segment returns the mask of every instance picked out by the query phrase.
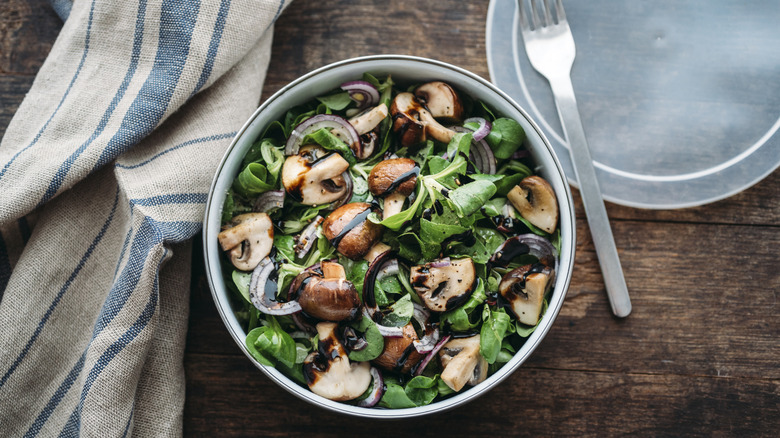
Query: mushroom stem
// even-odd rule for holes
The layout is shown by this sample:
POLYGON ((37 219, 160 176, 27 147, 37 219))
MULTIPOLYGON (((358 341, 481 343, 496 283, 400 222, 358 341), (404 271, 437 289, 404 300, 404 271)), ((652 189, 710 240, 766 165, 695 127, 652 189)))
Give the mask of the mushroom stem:
POLYGON ((378 242, 371 247, 368 252, 364 257, 365 260, 369 262, 369 264, 373 262, 379 255, 392 249, 389 245, 387 245, 381 242, 378 242))
POLYGON ((381 103, 375 107, 353 118, 349 119, 349 122, 355 129, 360 136, 372 130, 387 117, 389 113, 387 105, 381 103))
POLYGON ((339 263, 327 261, 323 261, 321 264, 321 268, 323 273, 323 278, 347 279, 344 267, 339 263))
POLYGON ((383 219, 386 219, 402 211, 403 207, 406 197, 402 193, 394 192, 385 197, 383 215, 383 219))

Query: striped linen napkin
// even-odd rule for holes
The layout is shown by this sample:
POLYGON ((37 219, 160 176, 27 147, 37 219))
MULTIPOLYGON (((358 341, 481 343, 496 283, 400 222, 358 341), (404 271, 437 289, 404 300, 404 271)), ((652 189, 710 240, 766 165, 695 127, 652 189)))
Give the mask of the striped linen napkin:
POLYGON ((270 56, 273 23, 290 0, 52 0, 57 12, 67 16, 59 37, 0 143, 0 436, 181 436, 185 381, 182 362, 188 315, 191 238, 200 231, 206 196, 216 167, 233 136, 257 106, 270 56))

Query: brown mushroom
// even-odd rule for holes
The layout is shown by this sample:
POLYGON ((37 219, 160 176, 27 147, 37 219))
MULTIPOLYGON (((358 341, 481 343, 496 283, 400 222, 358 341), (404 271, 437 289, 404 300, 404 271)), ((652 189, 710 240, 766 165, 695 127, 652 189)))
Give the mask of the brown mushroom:
POLYGON ((374 166, 368 177, 368 184, 370 192, 376 197, 384 197, 384 205, 383 218, 385 219, 401 211, 406 198, 414 191, 420 169, 414 160, 407 158, 395 158, 381 161, 374 166))
POLYGON ((510 309, 521 323, 532 326, 536 325, 539 319, 545 295, 551 287, 554 270, 548 266, 538 263, 533 265, 525 265, 506 273, 499 284, 499 293, 510 305, 510 309))
POLYGON ((273 244, 273 225, 268 213, 246 213, 234 217, 218 235, 218 241, 223 251, 227 251, 232 264, 238 269, 244 271, 252 271, 265 257, 269 255, 273 244))
POLYGON ((460 391, 466 384, 475 385, 484 381, 487 376, 488 366, 487 360, 480 353, 480 334, 466 338, 459 338, 453 339, 444 344, 438 354, 442 365, 444 369, 441 374, 441 378, 449 387, 455 391, 460 391))
POLYGON ((303 374, 308 386, 314 393, 331 400, 340 401, 352 400, 362 395, 368 388, 372 380, 370 372, 370 366, 368 362, 350 362, 347 351, 339 340, 336 331, 338 324, 331 322, 321 322, 316 325, 319 339, 319 344, 317 350, 306 357, 303 364, 303 374))
POLYGON ((303 311, 308 315, 325 321, 340 321, 353 318, 357 315, 361 303, 355 287, 346 277, 344 269, 339 263, 324 261, 321 264, 323 276, 311 275, 308 281, 298 295, 298 301, 303 311))
POLYGON ((429 137, 444 143, 448 143, 452 139, 456 132, 441 125, 428 110, 425 109, 412 93, 404 92, 398 94, 394 99, 391 106, 390 111, 393 121, 393 131, 400 136, 401 144, 406 147, 411 146, 426 141, 429 137))
POLYGON ((416 365, 422 360, 424 356, 418 352, 414 345, 414 341, 420 341, 412 323, 409 323, 402 328, 402 337, 386 337, 383 351, 380 356, 372 361, 375 365, 386 370, 406 374, 416 365))
POLYGON ((557 198, 554 191, 548 182, 539 176, 529 176, 520 181, 520 183, 510 190, 507 197, 523 218, 548 233, 553 233, 556 229, 559 216, 557 198))
POLYGON ((413 266, 410 272, 410 283, 427 308, 437 312, 441 312, 455 308, 465 301, 476 285, 477 279, 474 264, 470 257, 456 260, 438 260, 422 265, 413 266))
POLYGON ((282 172, 282 182, 288 194, 302 203, 308 205, 316 205, 327 204, 343 198, 348 195, 349 185, 343 174, 349 167, 349 163, 337 153, 330 153, 319 146, 309 145, 300 148, 299 153, 288 157, 283 165, 282 172))
POLYGON ((366 219, 372 211, 372 205, 367 203, 349 203, 333 211, 325 220, 322 225, 322 233, 340 253, 353 260, 361 259, 381 237, 383 230, 382 226, 366 219))
POLYGON ((456 124, 462 123, 465 111, 460 99, 458 95, 452 87, 446 83, 439 81, 434 81, 422 85, 417 88, 414 93, 415 96, 431 114, 435 118, 443 123, 456 124))

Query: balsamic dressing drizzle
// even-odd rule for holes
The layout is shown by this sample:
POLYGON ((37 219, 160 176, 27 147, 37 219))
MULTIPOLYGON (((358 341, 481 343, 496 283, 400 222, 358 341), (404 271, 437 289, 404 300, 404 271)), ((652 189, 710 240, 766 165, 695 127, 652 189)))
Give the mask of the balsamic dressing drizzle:
POLYGON ((389 185, 385 192, 385 195, 389 194, 396 190, 399 186, 408 180, 414 177, 415 179, 419 175, 420 171, 419 166, 415 165, 412 169, 402 174, 395 180, 389 185))
POLYGON ((358 214, 351 220, 347 223, 338 235, 333 238, 330 242, 333 246, 337 248, 341 240, 352 230, 364 222, 373 209, 369 206, 362 212, 358 214))

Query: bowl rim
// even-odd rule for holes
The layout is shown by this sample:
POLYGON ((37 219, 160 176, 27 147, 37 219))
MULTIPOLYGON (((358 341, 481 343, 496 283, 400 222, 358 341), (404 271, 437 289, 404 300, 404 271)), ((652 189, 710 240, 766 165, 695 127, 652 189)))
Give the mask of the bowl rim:
POLYGON ((536 349, 549 331, 558 315, 569 288, 573 270, 576 242, 576 227, 573 197, 561 165, 551 145, 537 124, 524 109, 505 93, 483 78, 463 68, 438 60, 410 55, 382 54, 351 58, 331 63, 308 72, 282 87, 262 103, 252 114, 234 136, 217 167, 209 190, 205 206, 202 237, 205 270, 210 291, 221 320, 233 339, 247 358, 268 377, 288 392, 307 402, 333 412, 365 418, 395 419, 422 416, 449 410, 473 400, 494 388, 519 368, 536 349), (560 293, 553 293, 543 318, 539 325, 523 345, 527 345, 533 339, 531 345, 525 349, 521 348, 507 363, 482 383, 443 400, 419 407, 397 409, 365 408, 326 399, 297 384, 274 367, 262 365, 252 357, 245 344, 246 332, 237 333, 230 319, 235 317, 231 306, 220 298, 216 286, 217 282, 224 283, 219 259, 211 260, 215 238, 209 232, 208 224, 215 208, 221 212, 221 202, 215 202, 215 192, 221 175, 239 141, 253 123, 264 110, 289 91, 324 72, 357 64, 400 61, 423 64, 463 76, 476 82, 503 100, 524 118, 546 149, 554 167, 554 172, 560 179, 561 184, 555 184, 558 188, 559 205, 568 207, 559 209, 560 225, 567 223, 571 238, 567 247, 562 247, 554 286, 560 293))

